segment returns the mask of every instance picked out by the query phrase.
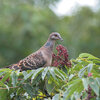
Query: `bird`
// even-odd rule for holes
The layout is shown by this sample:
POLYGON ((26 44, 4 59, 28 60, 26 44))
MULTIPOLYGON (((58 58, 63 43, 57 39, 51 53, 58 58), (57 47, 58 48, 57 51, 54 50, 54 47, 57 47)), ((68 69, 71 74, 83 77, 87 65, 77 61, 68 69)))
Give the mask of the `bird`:
POLYGON ((53 48, 54 50, 55 43, 57 40, 61 40, 62 41, 63 40, 60 34, 61 33, 56 32, 52 32, 49 36, 48 40, 47 41, 40 49, 33 53, 21 60, 14 64, 12 64, 6 67, 7 68, 17 70, 24 71, 28 70, 37 69, 41 67, 44 67, 51 66, 52 60, 53 48))

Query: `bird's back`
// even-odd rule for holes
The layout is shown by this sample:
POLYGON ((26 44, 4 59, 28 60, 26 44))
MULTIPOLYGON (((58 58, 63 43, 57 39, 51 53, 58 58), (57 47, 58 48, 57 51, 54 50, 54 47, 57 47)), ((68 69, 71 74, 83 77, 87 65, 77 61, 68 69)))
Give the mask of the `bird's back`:
POLYGON ((45 60, 41 51, 34 53, 19 61, 18 63, 7 66, 6 68, 8 68, 16 70, 20 69, 21 71, 25 70, 29 70, 36 69, 42 67, 46 64, 46 60, 45 60))

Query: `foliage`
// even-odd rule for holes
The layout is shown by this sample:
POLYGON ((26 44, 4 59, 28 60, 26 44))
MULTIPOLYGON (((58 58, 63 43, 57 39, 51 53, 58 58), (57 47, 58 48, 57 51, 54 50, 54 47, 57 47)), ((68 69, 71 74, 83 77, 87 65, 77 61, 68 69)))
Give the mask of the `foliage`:
POLYGON ((35 100, 42 100, 40 99, 49 100, 80 100, 78 99, 87 100, 99 100, 100 98, 100 59, 90 54, 86 53, 81 53, 78 58, 74 59, 71 60, 72 64, 72 67, 68 68, 67 66, 64 66, 60 69, 56 67, 50 67, 40 68, 35 70, 31 70, 20 72, 19 70, 15 71, 10 69, 0 69, 0 77, 2 77, 2 79, 0 81, 0 100, 14 100, 12 99, 19 100, 32 100, 33 97, 34 99, 35 100), (92 96, 92 99, 88 99, 89 95, 92 96), (6 94, 6 96, 3 95, 6 94))

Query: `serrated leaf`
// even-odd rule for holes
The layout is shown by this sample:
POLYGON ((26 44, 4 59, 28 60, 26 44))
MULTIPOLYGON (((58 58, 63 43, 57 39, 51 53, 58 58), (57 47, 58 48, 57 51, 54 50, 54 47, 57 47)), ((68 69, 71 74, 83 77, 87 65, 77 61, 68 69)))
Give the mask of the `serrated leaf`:
POLYGON ((30 73, 26 74, 24 74, 24 80, 27 80, 35 71, 36 70, 32 70, 30 73))
POLYGON ((12 70, 8 68, 2 68, 4 69, 0 69, 0 72, 11 72, 12 70))
POLYGON ((79 55, 79 57, 91 59, 100 59, 88 53, 83 53, 79 55))
POLYGON ((68 83, 63 86, 63 87, 67 87, 69 85, 76 83, 80 81, 80 78, 76 78, 78 79, 74 79, 73 81, 69 81, 68 83))
POLYGON ((96 78, 96 80, 100 88, 100 78, 96 78))
POLYGON ((68 92, 69 94, 68 87, 65 92, 63 94, 63 100, 66 100, 66 96, 68 95, 68 92))
POLYGON ((17 70, 16 73, 18 76, 19 76, 21 72, 19 71, 21 70, 17 70))
POLYGON ((88 74, 89 73, 90 73, 93 67, 93 63, 91 63, 87 65, 88 74))
POLYGON ((49 79, 46 83, 46 88, 49 94, 51 94, 51 92, 53 92, 55 85, 55 83, 51 80, 49 79))
POLYGON ((5 89, 5 90, 0 89, 0 100, 8 100, 8 90, 5 89))
POLYGON ((36 70, 33 75, 31 79, 32 82, 34 78, 35 79, 43 70, 43 68, 40 68, 36 70))
POLYGON ((40 83, 41 79, 41 74, 38 74, 36 78, 33 78, 35 79, 31 81, 32 85, 38 85, 40 83))
POLYGON ((8 90, 9 92, 9 89, 8 85, 5 84, 5 86, 8 90))
POLYGON ((66 80, 67 76, 65 72, 61 70, 56 68, 55 71, 56 72, 57 71, 59 75, 64 79, 62 80, 66 80))
POLYGON ((34 96, 35 89, 29 84, 24 84, 23 87, 26 92, 32 97, 34 96))
POLYGON ((69 81, 76 75, 71 74, 69 77, 69 81))
POLYGON ((1 76, 7 72, 0 72, 0 76, 1 76))
POLYGON ((50 68, 49 71, 52 77, 56 80, 57 80, 56 76, 55 75, 54 68, 50 68))
POLYGON ((44 80, 46 75, 48 71, 48 67, 46 67, 42 73, 42 80, 44 80))
POLYGON ((10 73, 6 73, 2 79, 0 80, 4 83, 10 76, 10 73))
POLYGON ((67 68, 68 70, 68 67, 67 66, 63 66, 62 69, 63 72, 67 74, 68 72, 67 68))
POLYGON ((99 87, 96 80, 92 78, 89 79, 89 84, 90 86, 96 94, 98 97, 99 95, 99 90, 100 92, 99 87))
POLYGON ((100 97, 96 97, 96 100, 100 100, 100 97))
POLYGON ((25 77, 28 73, 25 71, 22 72, 22 73, 24 76, 25 77))
POLYGON ((84 74, 86 70, 87 66, 83 67, 79 72, 78 75, 81 79, 84 74))
POLYGON ((88 90, 89 81, 88 78, 82 78, 83 85, 86 90, 88 90))
POLYGON ((1 87, 6 85, 1 81, 0 80, 0 85, 1 87))
POLYGON ((55 69, 55 73, 57 77, 58 77, 62 80, 65 80, 65 77, 61 74, 63 73, 59 73, 61 72, 57 69, 55 69))
POLYGON ((52 100, 59 100, 60 98, 59 99, 59 94, 55 94, 57 95, 53 96, 52 100))
POLYGON ((18 79, 17 74, 14 72, 12 72, 11 75, 13 87, 16 87, 16 85, 18 81, 17 82, 18 79))
POLYGON ((70 85, 67 91, 66 99, 64 100, 66 100, 73 94, 75 93, 73 92, 78 92, 82 91, 82 89, 81 87, 80 90, 79 89, 79 85, 80 87, 82 86, 82 82, 80 78, 77 82, 70 85))

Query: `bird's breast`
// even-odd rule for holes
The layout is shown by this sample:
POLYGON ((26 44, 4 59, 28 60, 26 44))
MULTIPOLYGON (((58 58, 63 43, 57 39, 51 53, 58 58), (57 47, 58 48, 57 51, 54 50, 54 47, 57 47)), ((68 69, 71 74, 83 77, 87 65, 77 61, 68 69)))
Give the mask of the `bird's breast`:
POLYGON ((42 53, 43 53, 43 56, 46 61, 47 62, 45 66, 51 66, 52 60, 52 51, 47 49, 44 49, 42 53))

